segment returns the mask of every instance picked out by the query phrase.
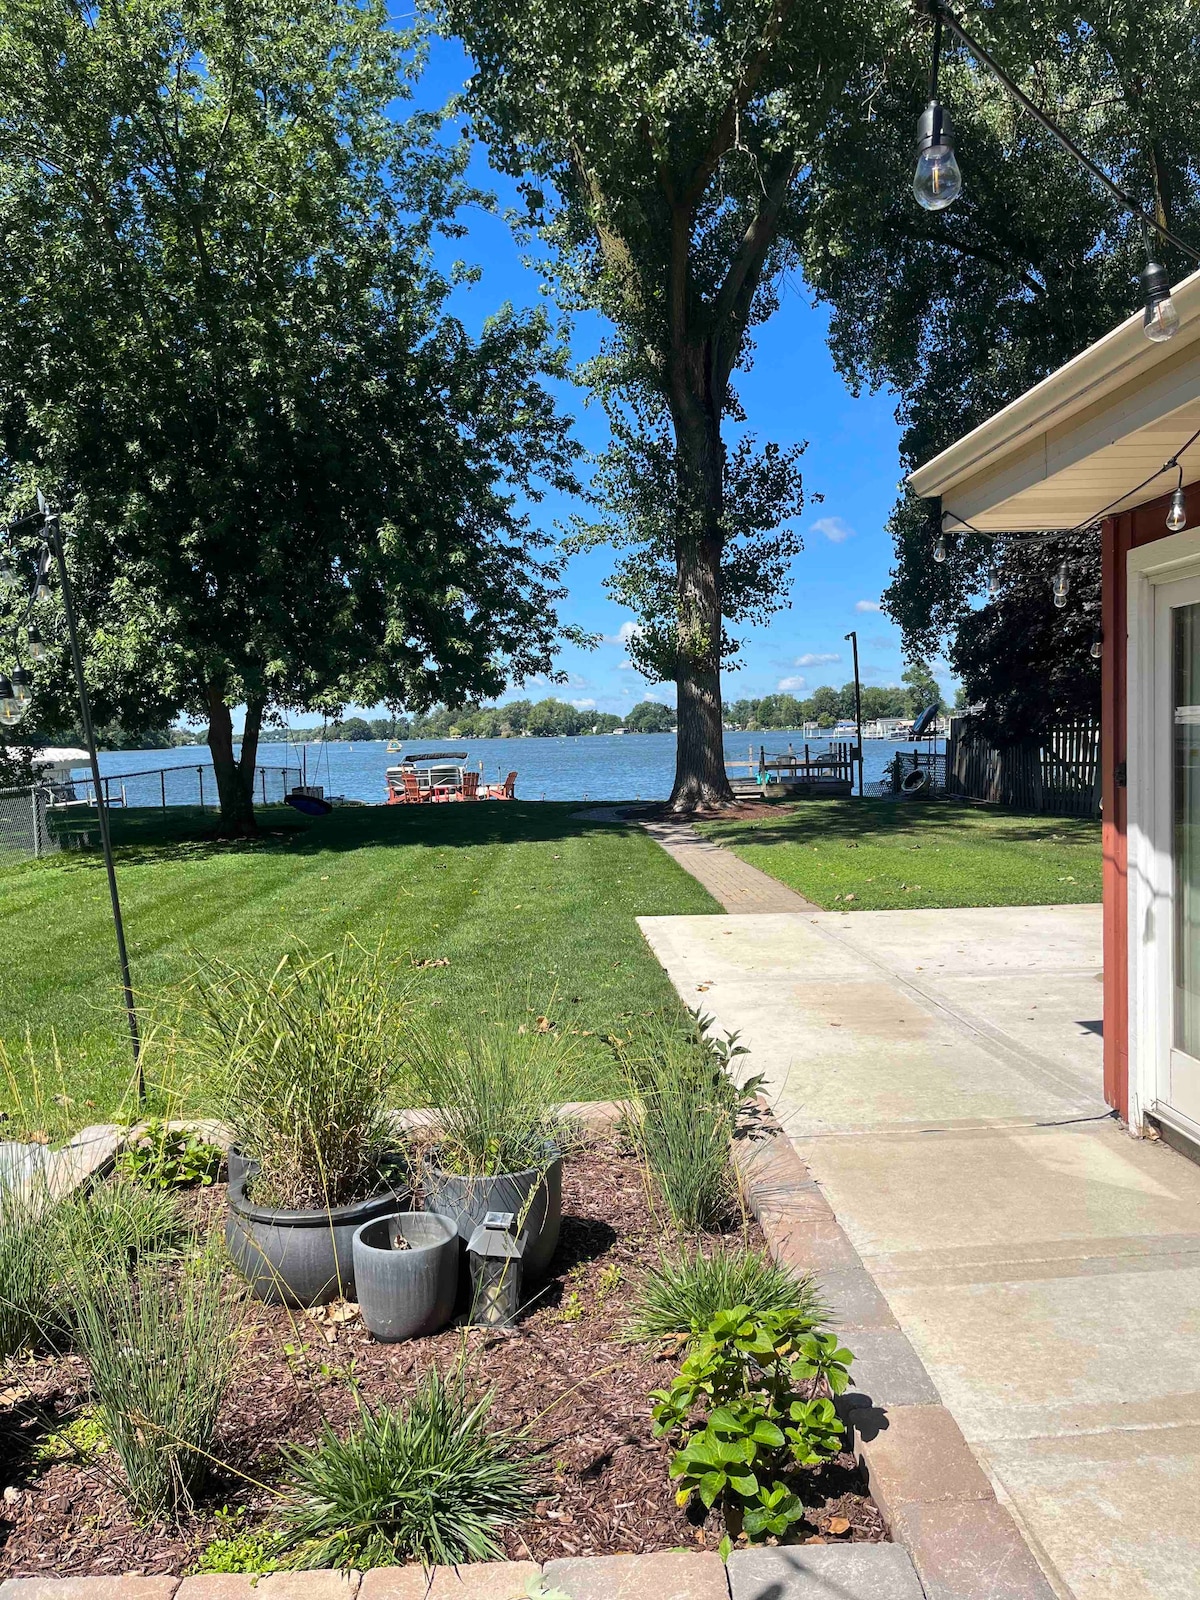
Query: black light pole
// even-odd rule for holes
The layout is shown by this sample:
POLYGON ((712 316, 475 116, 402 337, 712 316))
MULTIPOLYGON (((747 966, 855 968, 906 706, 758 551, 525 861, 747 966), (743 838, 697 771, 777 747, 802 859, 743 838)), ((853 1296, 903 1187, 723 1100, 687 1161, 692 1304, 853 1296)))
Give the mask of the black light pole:
POLYGON ((859 769, 859 795, 861 799, 864 795, 863 756, 860 676, 856 630, 852 630, 843 638, 852 643, 854 674, 856 725, 857 735, 857 749, 859 769))
POLYGON ((79 639, 71 584, 62 540, 59 513, 51 508, 39 489, 37 499, 47 546, 57 565, 61 586, 63 610, 67 626, 80 707, 82 729, 92 771, 102 848, 106 871, 134 1065, 134 1086, 137 1103, 141 1105, 145 1094, 144 1071, 141 1060, 140 1035, 132 984, 110 834, 107 804, 102 780, 79 639))

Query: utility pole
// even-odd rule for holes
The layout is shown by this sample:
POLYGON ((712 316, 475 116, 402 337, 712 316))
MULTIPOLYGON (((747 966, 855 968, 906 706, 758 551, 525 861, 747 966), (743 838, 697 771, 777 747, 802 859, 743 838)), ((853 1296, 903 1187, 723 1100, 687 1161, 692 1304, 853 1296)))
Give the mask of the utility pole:
POLYGON ((855 715, 857 735, 857 754, 859 769, 859 798, 864 796, 862 719, 861 710, 861 694, 858 651, 856 630, 852 630, 843 638, 852 643, 855 697, 855 715))

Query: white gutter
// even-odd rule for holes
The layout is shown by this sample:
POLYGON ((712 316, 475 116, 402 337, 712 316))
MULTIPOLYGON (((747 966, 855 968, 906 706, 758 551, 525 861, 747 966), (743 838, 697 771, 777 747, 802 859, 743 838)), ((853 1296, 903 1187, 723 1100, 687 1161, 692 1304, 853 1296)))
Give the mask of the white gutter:
POLYGON ((1169 341, 1157 343, 1145 339, 1141 310, 911 474, 907 479, 916 494, 924 499, 947 493, 953 486, 997 464, 1005 454, 1065 420, 1200 337, 1200 269, 1171 290, 1181 323, 1179 334, 1169 341))

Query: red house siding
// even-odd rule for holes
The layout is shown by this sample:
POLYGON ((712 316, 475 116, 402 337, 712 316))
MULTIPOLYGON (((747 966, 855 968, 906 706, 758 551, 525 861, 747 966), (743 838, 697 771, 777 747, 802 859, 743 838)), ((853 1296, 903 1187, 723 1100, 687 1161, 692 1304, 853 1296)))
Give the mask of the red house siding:
MULTIPOLYGON (((1127 723, 1127 553, 1132 549, 1171 535, 1165 524, 1170 494, 1136 509, 1105 520, 1102 531, 1102 627, 1103 639, 1101 724, 1103 896, 1104 1092, 1106 1101, 1127 1119, 1129 1103, 1129 1031, 1127 853, 1127 790, 1123 782, 1127 723)), ((1200 526, 1200 486, 1200 482, 1187 489, 1188 527, 1200 526)))

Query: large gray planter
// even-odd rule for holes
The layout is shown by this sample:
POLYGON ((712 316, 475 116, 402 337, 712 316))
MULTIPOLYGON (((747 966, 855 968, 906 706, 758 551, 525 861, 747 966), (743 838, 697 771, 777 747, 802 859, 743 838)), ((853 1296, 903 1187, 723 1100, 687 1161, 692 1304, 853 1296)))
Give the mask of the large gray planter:
POLYGON ((353 1236, 358 1227, 374 1218, 412 1205, 412 1190, 386 1190, 355 1204, 324 1210, 278 1210, 253 1206, 241 1189, 230 1187, 225 1239, 232 1259, 249 1283, 255 1297, 267 1303, 303 1307, 326 1303, 336 1298, 354 1299, 353 1236))
POLYGON ((380 1217, 359 1227, 353 1237, 353 1261, 356 1292, 364 1324, 378 1340, 394 1342, 435 1333, 451 1319, 457 1298, 461 1249, 454 1220, 434 1213, 409 1211, 380 1217), (407 1242, 407 1248, 395 1248, 397 1234, 407 1242))
POLYGON ((430 1168, 424 1172, 425 1209, 454 1219, 464 1246, 489 1212, 511 1212, 519 1219, 526 1241, 522 1267, 526 1281, 546 1275, 558 1241, 561 1221, 562 1158, 556 1155, 547 1168, 489 1177, 465 1177, 430 1168))
POLYGON ((254 1158, 247 1155, 235 1144, 230 1146, 227 1152, 227 1179, 230 1192, 242 1192, 248 1179, 256 1175, 259 1169, 259 1162, 254 1158))

